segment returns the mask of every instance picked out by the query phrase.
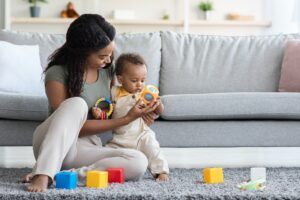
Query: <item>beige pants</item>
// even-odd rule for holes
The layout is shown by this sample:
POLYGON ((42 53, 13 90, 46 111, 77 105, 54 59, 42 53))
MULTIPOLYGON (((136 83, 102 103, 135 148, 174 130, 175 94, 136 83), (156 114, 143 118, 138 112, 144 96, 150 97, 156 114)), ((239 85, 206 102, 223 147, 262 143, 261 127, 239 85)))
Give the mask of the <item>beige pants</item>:
POLYGON ((73 168, 77 168, 86 167, 90 170, 104 170, 110 167, 122 167, 125 171, 125 180, 137 180, 141 178, 146 170, 148 163, 147 158, 141 153, 135 150, 129 149, 115 149, 103 147, 100 140, 96 135, 79 138, 78 137, 80 131, 87 118, 88 108, 86 103, 81 97, 73 97, 62 102, 58 109, 40 125, 36 129, 33 136, 33 147, 34 155, 36 159, 36 163, 33 169, 33 175, 42 174, 47 175, 53 179, 56 173, 61 170, 65 170, 73 168))
POLYGON ((138 138, 134 139, 126 136, 126 132, 125 134, 115 134, 113 135, 113 139, 106 145, 107 147, 118 148, 131 148, 136 149, 144 153, 147 158, 149 163, 148 167, 150 171, 154 176, 158 174, 165 173, 169 174, 169 169, 168 164, 162 153, 160 149, 160 145, 156 139, 155 134, 152 130, 148 128, 144 132, 140 133, 138 138))

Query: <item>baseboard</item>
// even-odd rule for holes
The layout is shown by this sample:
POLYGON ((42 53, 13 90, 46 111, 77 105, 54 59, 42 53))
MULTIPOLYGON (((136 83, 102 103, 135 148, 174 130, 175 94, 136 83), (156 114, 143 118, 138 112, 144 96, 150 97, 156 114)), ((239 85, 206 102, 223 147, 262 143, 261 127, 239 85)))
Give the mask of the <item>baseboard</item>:
MULTIPOLYGON (((260 147, 240 147, 238 148, 162 148, 162 151, 168 161, 170 168, 191 168, 214 167, 222 167, 226 168, 241 167, 256 167, 260 166, 269 167, 300 167, 300 147, 270 147, 266 148, 260 147)), ((33 156, 32 147, 0 147, 0 167, 14 167, 18 168, 23 167, 32 167, 35 161, 33 156)))
POLYGON ((162 149, 171 167, 182 168, 192 168, 215 167, 226 167, 228 168, 239 167, 300 167, 300 147, 267 147, 269 148, 261 147, 240 147, 236 148, 172 148, 168 148, 162 149))

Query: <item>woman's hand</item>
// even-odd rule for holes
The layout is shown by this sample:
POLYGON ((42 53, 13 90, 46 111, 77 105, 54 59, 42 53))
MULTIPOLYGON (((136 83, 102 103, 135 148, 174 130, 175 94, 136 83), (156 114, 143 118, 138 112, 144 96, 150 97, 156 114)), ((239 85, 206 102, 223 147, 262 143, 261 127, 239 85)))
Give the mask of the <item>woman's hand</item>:
POLYGON ((159 105, 159 103, 158 101, 154 101, 147 105, 140 99, 128 112, 126 116, 129 120, 130 122, 148 113, 150 113, 156 109, 159 105))
POLYGON ((100 108, 96 107, 92 107, 91 111, 92 115, 95 119, 101 119, 102 115, 102 110, 100 108))

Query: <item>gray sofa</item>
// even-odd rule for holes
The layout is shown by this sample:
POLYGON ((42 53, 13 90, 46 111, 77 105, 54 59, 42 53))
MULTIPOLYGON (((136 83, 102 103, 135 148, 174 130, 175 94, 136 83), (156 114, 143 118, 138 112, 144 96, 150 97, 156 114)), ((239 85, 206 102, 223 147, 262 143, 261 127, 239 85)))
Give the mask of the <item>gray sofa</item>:
MULTIPOLYGON (((116 40, 116 56, 123 52, 138 52, 144 56, 148 65, 148 78, 147 83, 159 86, 161 96, 165 107, 165 111, 152 127, 162 147, 300 147, 300 93, 281 93, 277 92, 280 77, 281 67, 285 45, 288 39, 300 39, 300 34, 265 36, 245 36, 241 37, 221 36, 208 36, 176 33, 164 31, 164 32, 133 34, 118 34, 116 40)), ((0 91, 0 146, 27 146, 32 144, 32 134, 36 126, 47 117, 47 111, 48 103, 45 95, 41 96, 7 92, 0 91)), ((0 41, 6 41, 17 44, 38 44, 40 48, 40 56, 43 67, 47 65, 47 57, 57 48, 62 45, 65 39, 63 35, 28 33, 21 33, 9 31, 0 31, 0 41)), ((101 136, 105 142, 110 136, 109 132, 101 136)))

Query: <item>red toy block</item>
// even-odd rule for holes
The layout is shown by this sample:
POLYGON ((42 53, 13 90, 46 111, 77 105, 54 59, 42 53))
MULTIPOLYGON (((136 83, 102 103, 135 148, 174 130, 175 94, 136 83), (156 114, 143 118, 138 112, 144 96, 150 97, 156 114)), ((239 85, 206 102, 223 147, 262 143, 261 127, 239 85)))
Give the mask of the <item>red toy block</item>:
POLYGON ((119 183, 123 184, 124 182, 124 169, 122 168, 109 168, 107 169, 108 175, 108 182, 111 183, 119 183))

